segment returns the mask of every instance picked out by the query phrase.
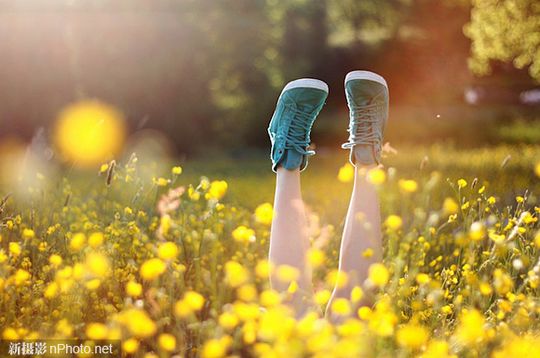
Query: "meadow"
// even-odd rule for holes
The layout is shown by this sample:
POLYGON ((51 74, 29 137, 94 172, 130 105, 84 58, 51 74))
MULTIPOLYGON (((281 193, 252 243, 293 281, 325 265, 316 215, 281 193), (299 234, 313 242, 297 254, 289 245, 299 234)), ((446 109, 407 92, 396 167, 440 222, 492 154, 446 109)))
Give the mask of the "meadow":
MULTIPOLYGON (((329 309, 343 320, 333 325, 318 310, 298 319, 283 302, 295 289, 296 272, 289 267, 274 267, 266 260, 275 180, 266 153, 254 153, 246 158, 220 156, 209 159, 152 163, 153 159, 135 155, 83 171, 63 170, 30 174, 18 190, 1 189, 0 230, 0 328, 3 339, 78 338, 92 340, 121 339, 123 354, 141 357, 247 357, 251 356, 274 357, 540 357, 540 225, 537 220, 540 213, 540 145, 467 148, 443 145, 406 146, 386 155, 384 168, 375 170, 371 176, 381 195, 385 251, 383 264, 372 268, 368 281, 377 291, 373 307, 357 307, 364 293, 358 286, 349 299, 337 300, 329 309), (268 287, 268 276, 272 269, 289 285, 289 292, 279 293, 268 287)), ((347 278, 336 271, 340 233, 351 189, 352 169, 347 163, 347 153, 320 148, 303 175, 303 195, 308 206, 312 247, 308 258, 313 266, 316 303, 324 307, 335 284, 343 284, 347 278)))

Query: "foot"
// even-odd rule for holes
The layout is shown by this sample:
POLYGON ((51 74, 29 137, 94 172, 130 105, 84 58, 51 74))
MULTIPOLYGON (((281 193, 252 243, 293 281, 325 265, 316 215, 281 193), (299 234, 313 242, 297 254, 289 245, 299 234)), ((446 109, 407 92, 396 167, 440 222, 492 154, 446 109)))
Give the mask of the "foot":
POLYGON ((348 142, 343 144, 342 148, 351 150, 350 160, 353 165, 365 165, 380 164, 382 147, 383 134, 388 116, 388 110, 389 96, 388 87, 384 78, 375 73, 367 71, 353 71, 348 73, 345 79, 345 92, 350 112, 349 137, 348 142))
POLYGON ((271 153, 272 169, 275 173, 280 165, 289 170, 297 169, 304 170, 308 163, 308 157, 316 153, 308 149, 312 125, 323 106, 328 95, 328 87, 326 83, 315 79, 303 78, 288 83, 282 90, 269 126, 268 131, 272 145, 271 153))

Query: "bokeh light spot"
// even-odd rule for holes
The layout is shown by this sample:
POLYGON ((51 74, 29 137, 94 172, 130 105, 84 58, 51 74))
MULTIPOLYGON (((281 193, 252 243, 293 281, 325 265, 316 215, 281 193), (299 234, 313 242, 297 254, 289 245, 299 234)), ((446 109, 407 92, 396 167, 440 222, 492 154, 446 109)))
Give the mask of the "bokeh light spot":
POLYGON ((125 121, 122 113, 114 107, 96 100, 83 100, 67 106, 59 113, 54 134, 55 145, 61 156, 66 160, 71 161, 74 165, 82 167, 91 167, 109 159, 120 152, 123 146, 125 138, 125 121))

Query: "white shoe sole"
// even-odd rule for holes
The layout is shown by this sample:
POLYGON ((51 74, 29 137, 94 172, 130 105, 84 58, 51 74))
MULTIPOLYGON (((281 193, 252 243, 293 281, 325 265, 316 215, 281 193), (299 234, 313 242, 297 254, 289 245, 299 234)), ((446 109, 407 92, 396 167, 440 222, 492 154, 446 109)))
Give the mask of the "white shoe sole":
POLYGON ((286 84, 281 93, 281 94, 288 90, 295 88, 313 88, 322 90, 326 92, 327 93, 329 92, 328 85, 324 82, 320 80, 316 79, 308 78, 301 78, 303 79, 298 79, 290 82, 286 84))
POLYGON ((357 71, 352 71, 350 72, 346 75, 344 83, 346 84, 348 81, 353 80, 367 80, 376 82, 381 84, 387 88, 388 88, 388 86, 384 78, 381 76, 373 72, 360 70, 355 70, 357 71))

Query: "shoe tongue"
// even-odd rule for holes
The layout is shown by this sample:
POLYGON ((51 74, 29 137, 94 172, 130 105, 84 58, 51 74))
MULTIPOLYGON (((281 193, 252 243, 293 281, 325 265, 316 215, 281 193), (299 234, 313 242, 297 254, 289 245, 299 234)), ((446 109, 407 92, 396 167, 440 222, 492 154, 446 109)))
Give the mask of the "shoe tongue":
POLYGON ((354 152, 355 161, 363 165, 367 165, 374 164, 376 163, 372 150, 372 146, 363 144, 357 144, 359 145, 355 145, 353 150, 354 152))
POLYGON ((285 151, 285 152, 282 163, 283 167, 290 170, 298 168, 301 164, 303 159, 303 155, 298 152, 297 151, 292 149, 289 149, 285 151))

